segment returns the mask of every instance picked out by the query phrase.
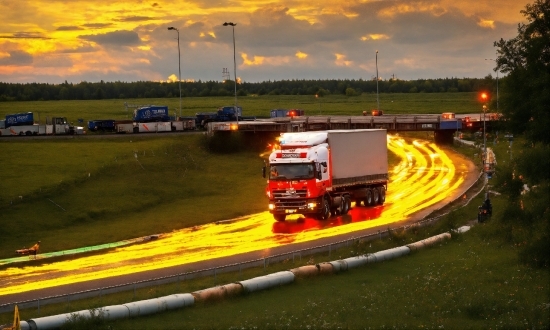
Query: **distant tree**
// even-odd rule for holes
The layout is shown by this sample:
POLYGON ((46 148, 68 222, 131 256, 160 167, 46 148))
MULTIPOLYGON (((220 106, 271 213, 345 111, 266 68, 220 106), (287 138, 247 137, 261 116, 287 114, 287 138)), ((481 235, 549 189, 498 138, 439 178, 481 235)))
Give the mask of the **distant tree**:
POLYGON ((548 131, 550 124, 550 1, 544 0, 536 0, 533 4, 529 4, 521 12, 528 20, 528 24, 518 24, 518 34, 514 39, 497 41, 493 44, 498 48, 497 69, 508 74, 502 85, 503 96, 501 100, 503 113, 508 120, 508 128, 511 132, 520 133, 525 132, 527 137, 533 142, 550 143, 550 135, 548 131))
POLYGON ((503 79, 501 103, 507 129, 514 133, 523 133, 528 143, 514 159, 509 167, 505 167, 497 176, 495 187, 508 192, 509 200, 499 220, 501 227, 498 231, 504 231, 507 237, 518 249, 521 260, 532 265, 543 267, 550 267, 550 207, 550 135, 548 131, 550 124, 550 0, 536 0, 533 4, 529 4, 520 12, 527 18, 528 24, 518 24, 518 36, 509 40, 501 40, 494 43, 497 48, 496 69, 509 74, 503 79), (531 188, 527 194, 521 194, 525 185, 531 188))

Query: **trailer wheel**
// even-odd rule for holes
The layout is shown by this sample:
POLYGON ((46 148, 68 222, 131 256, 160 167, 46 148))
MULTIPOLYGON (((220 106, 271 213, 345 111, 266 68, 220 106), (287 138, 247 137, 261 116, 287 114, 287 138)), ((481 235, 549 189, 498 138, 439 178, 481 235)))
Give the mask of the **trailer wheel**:
POLYGON ((380 198, 379 194, 379 190, 378 188, 374 188, 372 189, 373 195, 373 205, 378 205, 380 201, 379 196, 380 198))
POLYGON ((343 215, 347 214, 351 208, 351 200, 348 194, 343 197, 343 201, 341 213, 343 215))
POLYGON ((380 194, 379 200, 379 204, 382 205, 385 203, 386 197, 386 191, 384 186, 380 186, 382 187, 379 187, 379 196, 380 194))
POLYGON ((364 202, 365 206, 372 206, 373 200, 373 196, 372 191, 371 189, 367 189, 365 199, 364 197, 364 202))
POLYGON ((327 220, 330 216, 331 211, 330 210, 330 206, 328 200, 325 198, 323 198, 323 199, 320 212, 318 215, 318 220, 327 220))
POLYGON ((284 214, 273 214, 274 218, 277 222, 284 222, 286 219, 286 215, 284 214))

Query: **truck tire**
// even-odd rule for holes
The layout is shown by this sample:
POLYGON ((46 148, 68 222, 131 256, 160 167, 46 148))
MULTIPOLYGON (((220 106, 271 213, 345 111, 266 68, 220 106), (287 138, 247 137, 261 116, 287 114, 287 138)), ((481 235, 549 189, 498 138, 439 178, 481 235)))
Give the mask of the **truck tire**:
POLYGON ((341 214, 344 215, 348 213, 351 208, 351 200, 348 194, 343 197, 342 209, 341 210, 341 214))
POLYGON ((373 205, 378 205, 380 203, 380 199, 379 190, 378 188, 374 188, 372 189, 373 195, 373 205))
POLYGON ((379 204, 382 205, 385 203, 386 197, 386 191, 384 186, 382 186, 378 188, 379 190, 379 204))
POLYGON ((286 215, 284 214, 273 214, 274 219, 278 222, 284 222, 286 219, 286 215))
POLYGON ((325 198, 323 198, 321 206, 321 209, 317 216, 318 220, 327 220, 330 216, 331 215, 330 206, 328 200, 325 198))
POLYGON ((368 207, 373 205, 373 194, 371 189, 367 189, 365 198, 364 199, 364 205, 368 207))

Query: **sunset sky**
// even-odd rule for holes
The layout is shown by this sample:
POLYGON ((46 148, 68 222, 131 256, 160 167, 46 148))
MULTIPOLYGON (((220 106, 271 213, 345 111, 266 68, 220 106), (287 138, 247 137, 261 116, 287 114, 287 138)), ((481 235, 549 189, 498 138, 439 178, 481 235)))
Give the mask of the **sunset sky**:
POLYGON ((378 72, 382 79, 397 78, 407 80, 427 78, 464 77, 482 77, 493 73, 494 63, 486 58, 495 58, 494 40, 513 38, 517 33, 517 24, 525 21, 520 12, 530 2, 525 0, 378 0, 287 0, 201 0, 179 1, 54 0, 44 1, 22 0, 0 0, 0 81, 19 83, 39 82, 44 83, 115 81, 169 81, 178 79, 178 32, 166 29, 172 25, 179 30, 182 80, 223 80, 222 69, 227 68, 233 77, 233 50, 232 27, 221 25, 225 22, 235 22, 237 77, 244 82, 291 79, 373 79, 376 75, 376 53, 378 49, 378 72))

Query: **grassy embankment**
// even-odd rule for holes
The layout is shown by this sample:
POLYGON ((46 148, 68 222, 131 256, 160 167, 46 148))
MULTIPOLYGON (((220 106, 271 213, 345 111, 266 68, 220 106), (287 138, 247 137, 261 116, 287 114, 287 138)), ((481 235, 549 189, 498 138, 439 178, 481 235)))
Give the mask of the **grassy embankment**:
MULTIPOLYGON (((111 242, 195 225, 257 212, 265 210, 264 183, 259 171, 263 163, 257 153, 243 153, 228 155, 210 153, 201 136, 185 135, 174 137, 160 135, 130 135, 90 140, 76 135, 73 139, 20 140, 16 137, 0 138, 0 146, 4 154, 0 179, 4 188, 0 190, 0 259, 12 256, 14 250, 41 240, 43 251, 54 251, 111 242)), ((40 113, 41 122, 48 116, 67 116, 72 122, 79 118, 124 118, 126 114, 122 100, 102 100, 94 101, 11 102, 0 103, 0 115, 29 111, 40 113)), ((468 112, 475 95, 468 93, 446 93, 442 94, 381 94, 381 104, 395 105, 397 109, 412 109, 416 112, 438 112, 439 104, 457 104, 456 112, 468 112)), ((270 109, 285 106, 303 108, 315 105, 311 96, 265 96, 261 97, 241 97, 239 103, 253 115, 267 114, 270 109)), ((329 96, 323 98, 325 108, 341 114, 354 114, 376 100, 376 95, 367 94, 359 97, 329 96)), ((232 98, 185 98, 185 106, 203 111, 233 102, 232 98)), ((127 101, 133 104, 166 104, 171 107, 179 105, 179 99, 140 100, 127 101)))
MULTIPOLYGON (((489 222, 437 249, 431 249, 409 257, 338 275, 298 282, 290 286, 222 302, 218 304, 199 306, 150 317, 118 322, 110 325, 113 329, 140 328, 255 328, 312 328, 415 327, 477 328, 520 327, 542 328, 548 325, 548 272, 530 269, 518 264, 514 247, 503 245, 492 229, 493 224, 489 222)), ((41 216, 59 208, 43 198, 48 196, 60 205, 76 203, 78 190, 98 190, 82 194, 80 206, 70 210, 81 220, 67 223, 37 224, 43 231, 58 239, 85 228, 90 236, 90 227, 100 228, 111 222, 130 223, 138 232, 147 222, 147 211, 143 209, 137 222, 130 214, 124 221, 124 213, 136 207, 129 196, 146 196, 153 199, 148 209, 159 210, 178 204, 169 193, 168 202, 154 207, 156 194, 170 192, 171 188, 159 188, 144 176, 139 176, 141 185, 132 186, 140 170, 150 175, 158 160, 172 172, 186 174, 171 176, 169 182, 178 189, 191 186, 194 194, 203 191, 191 204, 207 199, 204 205, 222 204, 219 213, 231 218, 232 197, 225 203, 218 203, 228 188, 240 189, 232 186, 213 188, 210 180, 219 181, 223 165, 234 161, 239 165, 229 169, 232 178, 251 179, 249 187, 263 189, 263 181, 258 174, 261 162, 256 154, 244 153, 228 156, 208 154, 198 142, 182 145, 180 140, 166 142, 164 138, 137 140, 123 142, 98 140, 87 145, 79 145, 80 140, 62 142, 76 144, 71 151, 80 157, 83 150, 90 150, 86 160, 75 173, 59 162, 35 172, 44 180, 30 191, 32 204, 26 204, 27 197, 17 201, 20 213, 41 203, 42 209, 35 214, 41 216), (195 182, 188 181, 192 174, 199 175, 199 171, 209 173, 195 182), (124 207, 120 213, 110 202, 115 197, 124 207), (149 193, 143 191, 143 181, 159 190, 149 193), (118 143, 122 144, 106 156, 101 151, 118 143), (48 179, 58 170, 64 183, 48 179), (99 205, 107 210, 88 210, 88 205, 99 205), (96 203, 91 203, 98 195, 111 196, 96 203), (177 159, 174 166, 165 164, 169 158, 177 159), (134 150, 138 150, 138 159, 142 166, 134 159, 134 150), (175 182, 179 176, 188 180, 175 182), (241 166, 258 162, 258 166, 241 166), (252 176, 242 167, 250 168, 252 176)), ((177 292, 187 292, 279 270, 300 266, 293 264, 272 265, 268 270, 249 270, 239 274, 229 274, 212 279, 181 283, 174 287, 151 288, 127 297, 119 296, 42 308, 41 316, 154 297, 177 292)), ((394 235, 391 240, 357 245, 350 250, 333 252, 332 258, 317 255, 314 261, 332 260, 402 244, 458 225, 475 217, 477 205, 482 202, 479 196, 473 203, 442 221, 438 227, 421 230, 414 236, 394 235)), ((14 163, 18 166, 30 162, 29 150, 45 150, 43 158, 54 159, 51 154, 54 150, 69 147, 49 142, 37 146, 32 141, 15 144, 24 152, 14 163), (28 142, 31 149, 25 149, 28 142)), ((27 224, 3 233, 1 241, 12 235, 21 235, 20 231, 37 230, 27 224)), ((264 210, 264 200, 257 198, 262 192, 251 192, 252 199, 247 199, 247 205, 258 199, 257 209, 264 210)), ((506 199, 502 196, 493 198, 495 213, 502 209, 506 199)), ((16 207, 3 208, 1 224, 12 226, 14 222, 3 216, 16 207)), ((21 311, 23 320, 36 317, 36 310, 21 311)), ((497 146, 499 160, 506 157, 506 147, 502 143, 497 146)), ((9 179, 6 173, 18 177, 13 168, 2 172, 3 179, 9 179)), ((0 324, 9 322, 9 315, 1 315, 0 324)), ((202 213, 207 218, 217 214, 210 210, 202 213)), ((473 150, 465 148, 465 153, 473 154, 473 150)), ((21 236, 11 243, 21 243, 21 236)), ((243 209, 241 204, 233 210, 243 209)), ((71 162, 70 154, 65 161, 71 162)), ((80 236, 75 242, 86 238, 80 236)))

